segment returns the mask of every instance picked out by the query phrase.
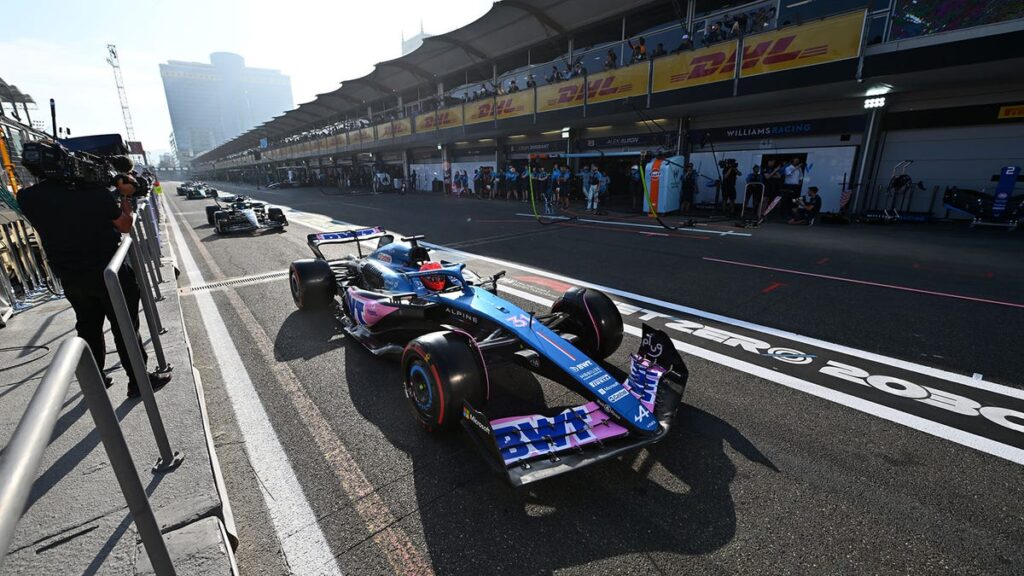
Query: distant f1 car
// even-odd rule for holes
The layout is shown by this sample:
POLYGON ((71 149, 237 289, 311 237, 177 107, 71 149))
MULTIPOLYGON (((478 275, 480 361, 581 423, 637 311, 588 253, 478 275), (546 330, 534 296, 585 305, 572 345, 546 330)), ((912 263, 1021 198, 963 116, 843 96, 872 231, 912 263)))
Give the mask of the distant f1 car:
POLYGON ((265 203, 256 201, 244 196, 239 195, 231 198, 222 204, 219 199, 214 198, 216 204, 206 207, 207 221, 215 230, 219 234, 250 232, 258 230, 282 230, 289 224, 281 208, 268 208, 265 203))
POLYGON ((183 196, 187 195, 190 191, 198 187, 205 186, 201 182, 190 181, 189 182, 185 182, 176 188, 176 191, 179 196, 183 196))
POLYGON ((289 275, 291 292, 298 309, 333 309, 347 334, 376 355, 400 358, 406 396, 417 421, 429 432, 462 424, 490 463, 515 487, 560 474, 657 442, 666 435, 681 402, 688 377, 687 367, 666 334, 644 325, 640 349, 631 356, 628 377, 621 383, 599 363, 617 350, 623 339, 623 323, 616 305, 603 293, 587 288, 570 288, 543 315, 526 311, 497 295, 497 283, 504 272, 483 280, 460 264, 431 261, 427 248, 419 244, 422 235, 396 239, 380 227, 309 235, 307 241, 316 258, 292 262, 289 275), (491 366, 510 361, 578 392, 587 402, 555 413, 519 416, 487 415, 481 410, 496 392, 491 366), (323 245, 355 243, 359 256, 328 260, 320 250, 323 245), (377 249, 364 257, 360 242, 377 239, 377 249))
POLYGON ((189 188, 186 192, 186 199, 192 200, 194 199, 217 198, 218 194, 217 190, 204 184, 200 184, 189 188))

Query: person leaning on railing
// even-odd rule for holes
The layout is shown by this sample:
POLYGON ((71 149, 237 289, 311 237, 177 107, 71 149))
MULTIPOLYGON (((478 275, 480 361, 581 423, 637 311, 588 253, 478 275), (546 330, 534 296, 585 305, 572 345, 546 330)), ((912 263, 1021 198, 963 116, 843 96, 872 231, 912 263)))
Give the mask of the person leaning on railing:
MULTIPOLYGON (((115 313, 104 282, 103 272, 117 250, 123 233, 131 231, 134 210, 132 197, 135 193, 137 184, 133 176, 125 173, 131 170, 131 162, 125 157, 118 157, 112 163, 120 173, 115 179, 116 197, 108 187, 97 184, 49 178, 40 173, 33 173, 41 182, 21 190, 17 200, 23 213, 39 234, 51 268, 61 281, 65 295, 75 312, 77 335, 88 343, 101 373, 105 365, 104 317, 109 319, 121 365, 129 373, 128 398, 138 397, 139 390, 131 371, 128 353, 117 327, 115 313)), ((140 293, 135 273, 125 264, 119 271, 120 284, 131 316, 135 334, 145 359, 145 350, 138 332, 140 293)), ((168 382, 171 374, 154 374, 149 377, 155 390, 168 382)), ((114 384, 110 376, 105 376, 107 388, 114 384)))

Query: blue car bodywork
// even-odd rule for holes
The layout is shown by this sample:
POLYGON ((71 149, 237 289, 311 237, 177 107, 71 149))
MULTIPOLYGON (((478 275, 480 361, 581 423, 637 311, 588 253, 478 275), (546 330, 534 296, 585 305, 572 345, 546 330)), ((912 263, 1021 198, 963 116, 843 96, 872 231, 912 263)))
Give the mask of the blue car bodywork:
POLYGON ((463 410, 463 425, 491 462, 513 485, 521 485, 572 470, 660 440, 666 434, 685 387, 687 371, 667 336, 645 326, 642 346, 632 360, 629 379, 622 383, 575 344, 576 336, 559 330, 560 314, 536 315, 497 295, 497 281, 504 273, 482 280, 459 263, 441 262, 438 269, 420 270, 429 255, 416 236, 397 240, 380 227, 308 235, 307 240, 316 257, 329 263, 334 276, 333 292, 340 296, 339 317, 347 333, 378 355, 399 354, 404 346, 418 336, 442 330, 456 331, 470 338, 486 364, 506 359, 569 387, 592 401, 553 416, 533 415, 492 420, 467 402, 463 410), (321 250, 324 245, 355 243, 359 256, 328 261, 321 250), (424 282, 424 277, 445 281, 443 290, 431 290, 424 282), (376 248, 364 255, 362 242, 378 240, 376 248))

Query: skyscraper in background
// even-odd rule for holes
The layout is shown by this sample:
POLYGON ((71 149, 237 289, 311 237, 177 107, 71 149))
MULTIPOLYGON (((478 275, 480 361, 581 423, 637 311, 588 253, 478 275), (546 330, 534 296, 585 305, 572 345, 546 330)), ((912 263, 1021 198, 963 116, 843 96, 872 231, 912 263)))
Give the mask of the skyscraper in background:
POLYGON ((233 53, 217 52, 210 55, 210 64, 176 61, 159 64, 179 160, 183 163, 198 154, 211 149, 293 107, 290 78, 276 70, 246 67, 243 57, 233 53))
POLYGON ((402 55, 404 56, 419 48, 422 44, 424 39, 431 37, 433 35, 424 33, 422 19, 421 22, 421 27, 419 33, 405 40, 403 33, 402 42, 402 55))

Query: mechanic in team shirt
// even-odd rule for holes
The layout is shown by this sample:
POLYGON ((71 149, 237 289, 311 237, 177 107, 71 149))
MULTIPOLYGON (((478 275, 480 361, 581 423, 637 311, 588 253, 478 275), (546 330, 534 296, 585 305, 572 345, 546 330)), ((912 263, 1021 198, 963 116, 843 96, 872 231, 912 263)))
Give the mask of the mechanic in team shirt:
POLYGON ((507 167, 505 177, 507 190, 506 199, 511 199, 514 197, 517 201, 519 198, 518 172, 513 165, 509 164, 507 167))
POLYGON ((821 209, 822 201, 818 193, 818 189, 815 185, 808 188, 808 196, 798 199, 797 206, 794 210, 794 217, 789 220, 788 224, 794 224, 813 225, 815 218, 821 209))
POLYGON ((561 201, 560 196, 561 191, 560 186, 560 181, 562 177, 562 174, 558 164, 556 162, 550 175, 549 190, 549 198, 553 206, 559 205, 561 201))

